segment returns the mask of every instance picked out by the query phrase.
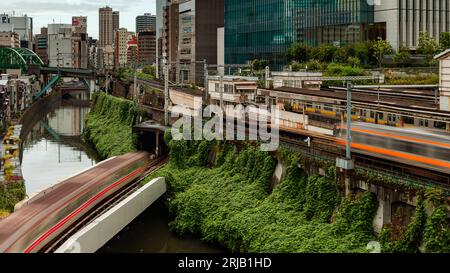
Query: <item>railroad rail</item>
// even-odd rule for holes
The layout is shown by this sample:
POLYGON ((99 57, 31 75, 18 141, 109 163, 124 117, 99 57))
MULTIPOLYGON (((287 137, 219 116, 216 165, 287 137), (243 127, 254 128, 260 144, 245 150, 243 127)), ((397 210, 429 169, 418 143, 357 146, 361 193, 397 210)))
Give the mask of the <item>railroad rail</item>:
MULTIPOLYGON (((363 151, 353 150, 352 153, 355 160, 355 165, 360 168, 367 170, 377 171, 381 173, 385 173, 412 183, 418 183, 424 186, 435 186, 450 191, 450 175, 441 172, 413 166, 386 159, 380 159, 363 151)), ((294 148, 302 149, 302 152, 314 157, 334 162, 337 158, 346 156, 344 148, 336 144, 336 139, 328 136, 321 137, 318 133, 313 136, 306 134, 303 135, 313 137, 311 147, 310 147, 302 140, 298 139, 299 132, 280 132, 280 142, 294 148), (292 137, 296 134, 297 138, 292 137)))
POLYGON ((58 249, 63 243, 77 232, 94 221, 96 219, 109 210, 132 194, 138 189, 140 188, 140 184, 144 181, 145 178, 162 167, 169 161, 167 156, 156 158, 156 159, 149 164, 148 169, 140 178, 134 181, 103 201, 93 208, 74 224, 66 229, 61 235, 60 237, 56 238, 51 242, 46 245, 37 252, 42 253, 52 253, 58 249))

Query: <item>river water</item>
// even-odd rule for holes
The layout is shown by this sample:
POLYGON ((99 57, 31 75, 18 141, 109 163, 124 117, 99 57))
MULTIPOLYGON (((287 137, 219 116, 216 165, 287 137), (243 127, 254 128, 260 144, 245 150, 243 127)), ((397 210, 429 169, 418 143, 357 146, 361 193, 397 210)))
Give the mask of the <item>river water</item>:
MULTIPOLYGON (((49 113, 33 127, 23 141, 22 172, 25 181, 26 191, 28 195, 42 190, 95 164, 98 160, 98 156, 95 150, 82 140, 81 136, 84 126, 84 120, 90 109, 82 106, 74 106, 69 103, 63 103, 58 107, 49 113)), ((101 249, 98 252, 117 253, 137 253, 141 252, 152 253, 188 253, 192 252, 202 253, 221 252, 222 250, 204 243, 196 238, 187 239, 182 238, 171 232, 168 227, 168 212, 162 198, 139 216, 101 249)))

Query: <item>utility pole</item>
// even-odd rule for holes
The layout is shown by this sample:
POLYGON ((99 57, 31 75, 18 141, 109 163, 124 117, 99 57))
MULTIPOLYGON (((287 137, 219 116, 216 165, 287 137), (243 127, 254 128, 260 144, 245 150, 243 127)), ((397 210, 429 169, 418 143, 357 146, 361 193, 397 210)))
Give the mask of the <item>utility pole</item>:
POLYGON ((347 116, 346 121, 346 158, 337 158, 336 163, 336 167, 341 169, 344 174, 343 179, 343 183, 345 191, 345 196, 351 195, 352 191, 352 180, 354 168, 354 162, 351 157, 351 115, 352 105, 351 100, 352 84, 347 82, 347 107, 346 111, 347 116))
POLYGON ((220 74, 220 82, 219 86, 220 90, 220 108, 223 110, 224 109, 223 104, 223 95, 224 89, 223 78, 224 76, 222 71, 220 74))
POLYGON ((352 84, 348 82, 347 87, 347 110, 346 133, 346 158, 347 160, 351 160, 351 115, 352 103, 351 104, 352 97, 352 93, 351 95, 352 89, 352 84))
POLYGON ((169 64, 165 64, 164 69, 165 84, 164 87, 164 95, 165 101, 164 106, 164 110, 165 126, 168 126, 169 124, 169 116, 168 112, 169 102, 169 64))
POLYGON ((134 89, 133 96, 134 94, 133 99, 136 104, 137 92, 137 80, 136 65, 136 61, 133 62, 134 72, 134 84, 133 89, 134 87, 133 91, 134 89))
POLYGON ((269 77, 270 79, 270 70, 269 66, 266 66, 265 71, 265 88, 268 89, 270 88, 269 77))

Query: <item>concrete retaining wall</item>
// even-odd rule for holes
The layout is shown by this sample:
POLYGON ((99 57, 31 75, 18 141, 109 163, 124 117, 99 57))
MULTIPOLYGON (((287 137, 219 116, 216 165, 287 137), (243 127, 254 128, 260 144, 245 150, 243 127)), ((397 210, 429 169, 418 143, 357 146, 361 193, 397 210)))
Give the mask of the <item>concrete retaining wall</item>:
POLYGON ((166 192, 166 184, 164 178, 156 178, 142 187, 137 191, 104 214, 69 238, 61 247, 56 250, 56 253, 94 253, 111 239, 166 192))

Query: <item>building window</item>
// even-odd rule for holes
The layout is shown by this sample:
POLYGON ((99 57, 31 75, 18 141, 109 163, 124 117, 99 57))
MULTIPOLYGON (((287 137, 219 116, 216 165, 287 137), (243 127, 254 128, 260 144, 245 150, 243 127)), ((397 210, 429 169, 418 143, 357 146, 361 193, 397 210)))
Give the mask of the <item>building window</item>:
POLYGON ((183 27, 183 33, 188 34, 188 33, 192 33, 192 28, 190 27, 183 27))

